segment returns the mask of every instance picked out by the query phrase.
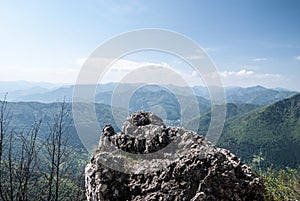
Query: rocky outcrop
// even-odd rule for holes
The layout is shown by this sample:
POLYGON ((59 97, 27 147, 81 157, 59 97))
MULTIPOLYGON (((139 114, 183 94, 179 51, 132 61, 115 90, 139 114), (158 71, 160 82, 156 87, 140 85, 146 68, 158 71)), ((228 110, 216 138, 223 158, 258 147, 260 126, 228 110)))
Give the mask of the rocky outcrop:
POLYGON ((91 163, 86 166, 86 193, 88 201, 124 200, 145 201, 143 200, 172 201, 179 201, 222 200, 263 200, 263 188, 261 182, 252 172, 249 167, 241 163, 240 159, 227 150, 214 147, 213 145, 204 138, 194 133, 183 128, 166 127, 160 118, 151 113, 145 112, 136 112, 127 118, 122 129, 122 133, 117 134, 110 125, 104 127, 98 149, 92 157, 91 163))

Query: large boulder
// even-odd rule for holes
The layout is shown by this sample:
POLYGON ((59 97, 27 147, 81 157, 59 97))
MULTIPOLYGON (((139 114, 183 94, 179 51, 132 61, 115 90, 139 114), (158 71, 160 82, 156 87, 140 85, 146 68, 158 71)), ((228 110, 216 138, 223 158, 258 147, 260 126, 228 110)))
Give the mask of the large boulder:
POLYGON ((260 180, 254 175, 249 167, 241 163, 240 159, 227 150, 214 147, 209 141, 193 132, 177 127, 166 127, 162 120, 158 117, 151 113, 145 112, 136 112, 127 118, 122 129, 122 133, 117 134, 110 125, 105 126, 103 130, 98 148, 92 157, 91 163, 86 166, 86 193, 88 201, 129 200, 140 201, 144 200, 173 201, 187 201, 191 200, 195 201, 206 200, 234 200, 241 201, 245 200, 254 201, 263 200, 263 188, 260 180))

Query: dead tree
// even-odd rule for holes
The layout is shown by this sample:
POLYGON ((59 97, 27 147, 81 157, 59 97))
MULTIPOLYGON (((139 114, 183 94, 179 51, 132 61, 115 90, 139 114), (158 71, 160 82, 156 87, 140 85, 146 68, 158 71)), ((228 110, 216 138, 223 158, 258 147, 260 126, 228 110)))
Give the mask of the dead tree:
POLYGON ((10 123, 11 119, 11 113, 8 107, 7 108, 7 103, 6 99, 7 95, 6 93, 3 100, 0 100, 0 198, 3 200, 7 199, 6 198, 6 193, 5 195, 6 189, 4 189, 4 188, 6 180, 5 176, 4 165, 4 161, 3 154, 5 150, 6 147, 4 146, 6 145, 9 133, 10 133, 9 128, 10 123))
POLYGON ((69 130, 71 123, 69 116, 69 112, 67 105, 64 100, 60 105, 58 113, 53 116, 53 121, 50 128, 50 132, 49 136, 46 141, 46 145, 47 155, 49 166, 49 172, 47 178, 47 201, 58 200, 59 196, 60 181, 61 177, 62 166, 68 159, 69 152, 68 147, 68 142, 70 138, 69 130))

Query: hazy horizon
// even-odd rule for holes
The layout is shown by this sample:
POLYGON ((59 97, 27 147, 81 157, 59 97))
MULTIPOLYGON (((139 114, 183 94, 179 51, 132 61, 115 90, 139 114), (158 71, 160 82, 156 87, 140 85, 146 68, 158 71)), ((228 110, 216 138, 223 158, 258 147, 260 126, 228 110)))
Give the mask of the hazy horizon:
MULTIPOLYGON (((32 87, 35 87, 48 88, 49 85, 49 89, 64 87, 70 86, 68 87, 74 86, 77 84, 75 83, 62 83, 56 82, 58 83, 52 82, 48 82, 40 81, 42 82, 36 81, 18 80, 14 80, 4 81, 0 80, 0 84, 7 83, 13 83, 11 84, 18 83, 25 83, 35 85, 32 87)), ((240 86, 236 85, 228 86, 223 86, 226 88, 238 88, 238 87, 242 88, 261 87, 259 86, 266 88, 266 89, 270 89, 279 90, 279 89, 284 90, 299 92, 300 92, 300 90, 291 89, 278 86, 279 87, 268 87, 263 85, 257 84, 258 85, 240 86)), ((97 85, 120 84, 118 83, 127 84, 136 84, 138 83, 133 83, 115 82, 107 82, 103 83, 97 83, 97 85)), ((207 88, 207 86, 203 85, 192 85, 192 87, 202 87, 207 88)), ((178 87, 186 87, 184 86, 179 86, 175 83, 173 84, 169 84, 178 87)), ((1 91, 1 87, 0 89, 1 91)))

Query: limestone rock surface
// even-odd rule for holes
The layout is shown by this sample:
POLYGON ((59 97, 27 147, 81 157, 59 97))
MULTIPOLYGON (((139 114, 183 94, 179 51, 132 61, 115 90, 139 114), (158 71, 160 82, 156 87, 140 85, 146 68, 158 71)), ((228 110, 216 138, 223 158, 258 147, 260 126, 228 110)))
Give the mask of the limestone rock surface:
POLYGON ((121 133, 117 134, 110 125, 105 126, 103 130, 98 148, 93 155, 90 162, 86 167, 85 179, 86 185, 86 196, 89 201, 108 201, 112 200, 145 201, 197 201, 206 200, 215 201, 219 200, 254 201, 263 200, 263 187, 260 180, 255 176, 247 165, 241 163, 240 159, 227 150, 214 147, 209 141, 193 132, 180 127, 166 127, 162 120, 158 117, 151 113, 139 111, 131 115, 125 120, 121 133))

